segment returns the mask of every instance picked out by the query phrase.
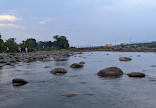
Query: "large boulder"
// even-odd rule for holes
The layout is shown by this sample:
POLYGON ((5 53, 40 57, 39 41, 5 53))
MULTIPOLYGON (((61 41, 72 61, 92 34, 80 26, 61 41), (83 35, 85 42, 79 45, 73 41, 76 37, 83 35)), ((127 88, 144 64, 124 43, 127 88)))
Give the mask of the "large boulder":
POLYGON ((20 78, 16 78, 12 80, 13 85, 16 86, 21 86, 28 83, 29 82, 25 80, 20 78))
POLYGON ((132 59, 128 57, 120 57, 119 60, 122 61, 131 61, 132 59))
POLYGON ((82 68, 84 65, 81 63, 75 63, 70 66, 72 68, 82 68))
POLYGON ((52 70, 51 73, 54 74, 63 74, 67 73, 67 70, 63 68, 56 68, 52 70))
POLYGON ((120 68, 116 67, 109 67, 107 68, 106 68, 102 70, 100 70, 97 74, 97 75, 102 77, 109 76, 119 76, 123 74, 123 72, 120 68))
POLYGON ((139 72, 133 72, 128 74, 126 74, 130 77, 144 77, 147 76, 143 73, 139 72))

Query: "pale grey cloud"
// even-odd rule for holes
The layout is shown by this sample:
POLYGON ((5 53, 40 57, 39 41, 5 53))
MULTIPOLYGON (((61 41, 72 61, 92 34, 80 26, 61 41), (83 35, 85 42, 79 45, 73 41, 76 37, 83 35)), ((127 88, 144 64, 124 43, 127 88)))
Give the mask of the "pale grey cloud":
POLYGON ((15 24, 0 24, 0 28, 11 28, 22 29, 26 29, 26 27, 24 26, 19 25, 15 24))
POLYGON ((43 24, 47 23, 51 21, 51 18, 45 18, 39 22, 39 24, 43 24))
POLYGON ((17 21, 19 19, 15 16, 11 15, 0 15, 0 21, 17 21))
POLYGON ((43 24, 47 23, 45 22, 47 21, 41 21, 38 23, 43 24))

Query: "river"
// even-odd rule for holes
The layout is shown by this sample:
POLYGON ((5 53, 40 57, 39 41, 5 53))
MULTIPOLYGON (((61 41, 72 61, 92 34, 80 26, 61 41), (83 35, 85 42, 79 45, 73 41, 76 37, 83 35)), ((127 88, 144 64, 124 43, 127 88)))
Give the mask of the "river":
POLYGON ((130 52, 85 52, 85 53, 74 56, 69 57, 67 61, 51 61, 43 62, 39 61, 28 63, 21 62, 16 64, 12 66, 4 66, 0 71, 0 108, 156 108, 156 67, 151 67, 152 65, 156 65, 156 53, 130 52), (115 66, 123 70, 124 74, 120 77, 116 78, 107 77, 102 79, 95 74, 102 69, 115 66), (12 85, 12 78, 21 78, 26 79, 29 83, 25 85, 18 87, 12 85), (61 67, 67 69, 68 73, 64 75, 57 76, 50 73, 51 70, 58 67, 61 67), (131 72, 142 72, 148 75, 144 78, 131 78, 126 75, 131 72), (84 61, 85 63, 84 67, 80 69, 73 69, 69 67, 72 63, 81 62, 79 61, 84 61), (123 56, 130 57, 134 60, 127 62, 123 62, 119 61, 119 57, 124 57, 123 56), (78 95, 74 97, 66 97, 62 95, 69 93, 77 93, 78 95), (45 66, 49 66, 49 68, 45 68, 45 66), (140 57, 137 56, 140 55, 140 57))

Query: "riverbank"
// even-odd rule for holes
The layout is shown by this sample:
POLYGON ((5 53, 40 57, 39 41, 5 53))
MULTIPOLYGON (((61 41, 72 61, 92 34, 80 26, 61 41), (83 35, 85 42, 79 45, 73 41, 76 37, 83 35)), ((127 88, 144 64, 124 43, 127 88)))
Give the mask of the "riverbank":
POLYGON ((71 51, 76 51, 85 52, 98 51, 105 51, 118 52, 156 52, 156 48, 105 48, 101 47, 103 48, 78 48, 68 49, 71 51))

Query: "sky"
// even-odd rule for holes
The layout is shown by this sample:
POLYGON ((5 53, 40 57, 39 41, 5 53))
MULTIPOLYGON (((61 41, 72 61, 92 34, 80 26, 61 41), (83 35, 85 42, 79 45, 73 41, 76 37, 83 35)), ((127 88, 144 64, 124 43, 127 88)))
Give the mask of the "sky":
POLYGON ((156 0, 0 0, 0 32, 2 35, 2 39, 7 40, 5 39, 12 38, 16 38, 17 43, 28 38, 34 38, 38 41, 49 41, 49 40, 53 41, 53 35, 62 35, 67 37, 71 46, 96 46, 108 44, 118 44, 124 42, 124 43, 137 42, 141 42, 156 41, 156 0))

